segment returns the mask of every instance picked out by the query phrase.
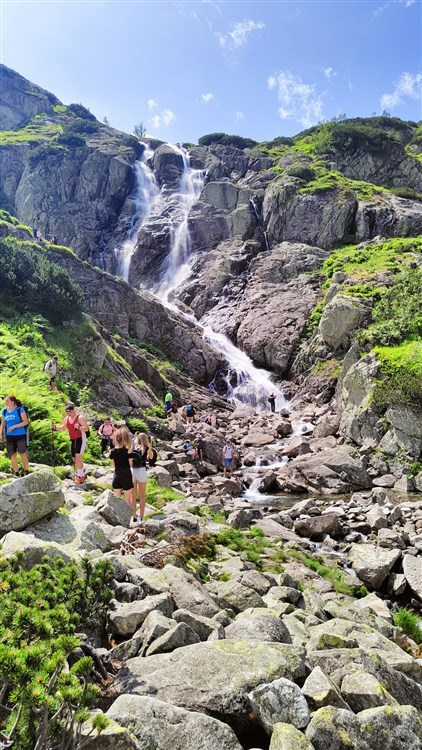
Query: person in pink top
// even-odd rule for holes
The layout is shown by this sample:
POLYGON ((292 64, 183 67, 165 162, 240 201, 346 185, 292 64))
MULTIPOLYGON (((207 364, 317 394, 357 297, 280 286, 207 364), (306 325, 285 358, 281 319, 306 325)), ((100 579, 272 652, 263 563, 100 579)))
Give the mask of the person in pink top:
POLYGON ((76 473, 75 483, 80 484, 85 483, 85 474, 83 466, 83 455, 86 445, 86 434, 89 428, 85 419, 80 413, 76 411, 75 404, 70 402, 65 406, 66 416, 61 425, 52 424, 52 430, 57 431, 68 430, 71 446, 71 453, 74 461, 76 473))

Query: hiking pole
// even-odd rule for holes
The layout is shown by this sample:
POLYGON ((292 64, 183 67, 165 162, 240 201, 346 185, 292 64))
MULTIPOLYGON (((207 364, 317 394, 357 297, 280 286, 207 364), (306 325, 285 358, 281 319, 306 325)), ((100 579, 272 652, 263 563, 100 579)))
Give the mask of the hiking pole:
POLYGON ((56 465, 55 444, 54 436, 55 430, 55 426, 53 422, 51 426, 52 444, 52 455, 53 467, 53 471, 56 475, 56 465))

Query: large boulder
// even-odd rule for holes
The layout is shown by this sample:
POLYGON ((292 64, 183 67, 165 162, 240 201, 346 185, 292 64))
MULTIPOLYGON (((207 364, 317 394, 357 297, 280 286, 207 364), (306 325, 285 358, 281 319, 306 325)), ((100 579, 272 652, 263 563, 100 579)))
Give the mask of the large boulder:
POLYGON ((96 503, 96 508, 101 517, 109 524, 113 526, 121 526, 129 528, 132 515, 132 511, 129 505, 125 502, 123 498, 117 498, 115 494, 109 490, 105 490, 99 497, 96 503))
POLYGON ((324 342, 333 350, 344 350, 349 347, 351 340, 351 336, 355 331, 361 327, 370 316, 370 308, 364 304, 359 299, 348 296, 337 294, 324 309, 319 325, 319 331, 324 342))
POLYGON ((27 527, 57 510, 64 504, 65 500, 60 481, 49 469, 41 469, 22 478, 13 481, 0 487, 0 533, 12 531, 18 531, 27 527))
POLYGON ((126 603, 118 603, 113 611, 109 612, 109 623, 111 631, 121 636, 133 635, 144 622, 150 613, 157 610, 167 617, 170 617, 174 609, 174 605, 171 598, 168 594, 163 593, 155 596, 149 596, 142 600, 126 603))
POLYGON ((405 554, 403 557, 403 570, 404 576, 413 593, 422 601, 422 557, 414 557, 414 556, 405 554))
POLYGON ((354 570, 362 582, 371 590, 378 590, 383 584, 394 565, 401 556, 401 552, 398 548, 393 550, 377 547, 371 544, 352 544, 351 548, 348 554, 354 570))
POLYGON ((220 611, 219 607, 196 578, 183 570, 172 565, 167 565, 161 570, 149 568, 138 568, 128 571, 129 580, 140 587, 146 595, 168 592, 171 596, 175 604, 175 609, 186 609, 193 613, 207 617, 212 617, 220 611))
POLYGON ((314 748, 310 741, 295 727, 287 723, 280 722, 274 725, 271 737, 270 750, 314 750, 314 748))
POLYGON ((360 458, 355 458, 346 447, 340 447, 335 449, 321 451, 316 454, 312 453, 300 456, 294 461, 289 463, 278 472, 278 480, 283 488, 292 489, 296 487, 321 494, 335 494, 349 492, 355 489, 367 488, 371 486, 371 480, 360 458))
POLYGON ((242 750, 233 731, 226 725, 216 719, 201 713, 186 710, 162 701, 150 696, 130 695, 125 694, 118 697, 107 712, 107 717, 115 720, 122 726, 127 728, 139 740, 144 740, 145 731, 152 736, 161 750, 218 750, 242 750))
POLYGON ((262 643, 255 641, 223 641, 196 644, 178 649, 171 653, 143 658, 137 657, 128 661, 116 676, 115 687, 118 692, 145 695, 153 693, 156 698, 190 710, 205 712, 239 727, 246 724, 249 710, 248 693, 263 682, 281 677, 294 681, 304 675, 304 652, 302 648, 284 644, 262 643))
POLYGON ((292 724, 299 729, 306 727, 310 720, 308 705, 298 686, 285 678, 281 678, 259 686, 248 695, 254 712, 267 733, 271 734, 276 723, 281 722, 292 724))

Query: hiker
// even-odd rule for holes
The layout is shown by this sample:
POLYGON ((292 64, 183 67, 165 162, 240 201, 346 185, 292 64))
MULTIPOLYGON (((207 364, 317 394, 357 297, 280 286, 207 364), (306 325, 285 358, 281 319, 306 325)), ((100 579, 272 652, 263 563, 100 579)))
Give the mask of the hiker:
POLYGON ((16 477, 20 476, 17 455, 18 452, 21 459, 24 475, 29 474, 29 459, 27 449, 27 433, 28 417, 21 401, 11 394, 5 397, 5 408, 3 409, 0 427, 0 441, 2 442, 6 437, 6 446, 8 455, 11 461, 12 468, 16 477))
POLYGON ((170 410, 168 414, 170 420, 177 420, 178 408, 177 404, 173 399, 170 403, 170 410))
POLYGON ((115 496, 119 498, 123 489, 125 502, 131 507, 134 521, 136 521, 136 503, 133 498, 133 490, 134 488, 129 460, 129 456, 131 452, 131 436, 129 431, 125 425, 117 429, 113 436, 113 442, 114 446, 110 452, 110 458, 112 462, 114 470, 112 485, 115 496))
POLYGON ((52 431, 59 431, 68 430, 71 446, 71 452, 74 463, 76 473, 75 484, 83 484, 85 481, 85 474, 83 464, 83 456, 86 446, 86 439, 89 428, 88 424, 84 417, 77 411, 74 403, 70 402, 65 406, 66 416, 61 425, 56 425, 52 422, 52 431))
POLYGON ((166 416, 169 418, 171 417, 172 396, 172 395, 169 391, 165 397, 164 405, 165 407, 166 416))
POLYGON ((274 393, 271 393, 269 397, 268 396, 268 401, 270 404, 271 412, 274 413, 275 411, 275 405, 276 397, 274 393))
POLYGON ((186 421, 188 425, 194 423, 195 410, 190 400, 189 400, 185 407, 184 408, 184 412, 186 417, 186 421))
POLYGON ((202 436, 203 435, 199 435, 196 440, 194 445, 195 445, 197 456, 201 461, 203 460, 203 456, 204 442, 202 436))
POLYGON ((58 370, 58 358, 55 354, 51 359, 46 362, 43 369, 46 372, 50 375, 50 379, 49 383, 51 391, 57 391, 56 377, 58 370))
POLYGON ((183 447, 185 455, 194 460, 197 458, 197 452, 193 444, 189 441, 187 441, 184 445, 183 447))
POLYGON ((227 438, 224 446, 222 450, 223 473, 225 477, 227 469, 231 470, 230 471, 230 477, 233 473, 233 466, 234 452, 234 448, 230 440, 227 438))
POLYGON ((134 487, 132 497, 132 508, 134 509, 133 520, 141 523, 145 515, 146 483, 147 480, 146 467, 147 460, 153 460, 154 454, 150 438, 144 433, 138 433, 134 448, 129 456, 131 463, 132 480, 134 487), (138 491, 139 493, 139 514, 136 513, 137 499, 138 491))
POLYGON ((104 454, 104 452, 112 447, 112 437, 115 431, 115 428, 111 421, 111 417, 107 417, 98 429, 98 433, 101 438, 101 454, 104 454))

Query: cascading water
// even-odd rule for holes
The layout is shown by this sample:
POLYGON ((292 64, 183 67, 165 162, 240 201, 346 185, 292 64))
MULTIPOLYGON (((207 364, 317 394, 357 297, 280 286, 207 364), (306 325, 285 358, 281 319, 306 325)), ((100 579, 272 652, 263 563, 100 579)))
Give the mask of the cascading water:
MULTIPOLYGON (((173 197, 175 206, 171 247, 157 285, 149 290, 159 298, 163 304, 187 318, 203 329, 204 338, 225 357, 228 363, 228 371, 225 379, 227 387, 227 396, 233 403, 250 405, 258 411, 268 411, 268 397, 272 392, 276 397, 276 405, 277 411, 287 405, 281 390, 274 385, 266 371, 255 367, 249 357, 232 343, 224 334, 215 332, 210 326, 203 326, 191 316, 178 310, 176 306, 169 301, 169 295, 175 289, 188 277, 190 270, 189 261, 192 247, 188 224, 189 215, 192 207, 199 197, 204 185, 204 170, 191 168, 189 155, 186 149, 172 145, 173 150, 180 155, 183 161, 183 172, 180 179, 179 190, 173 197)), ((153 173, 147 163, 153 152, 146 144, 145 149, 141 160, 135 164, 136 180, 136 187, 132 197, 135 207, 127 232, 127 238, 123 244, 115 250, 118 267, 117 273, 127 280, 132 256, 141 227, 156 207, 161 198, 160 190, 153 173)))
POLYGON ((264 239, 266 251, 270 251, 270 247, 268 239, 267 231, 263 227, 262 215, 259 210, 257 205, 252 197, 250 199, 250 204, 259 226, 261 228, 264 239))
POLYGON ((281 390, 272 383, 266 370, 256 368, 246 353, 237 348, 224 334, 215 332, 210 326, 205 326, 204 331, 204 339, 211 344, 224 355, 228 362, 229 368, 226 378, 227 392, 228 397, 233 403, 250 405, 258 411, 268 411, 268 397, 272 392, 276 398, 276 409, 286 408, 286 401, 281 390), (232 374, 235 374, 235 384, 231 384, 232 374))
POLYGON ((134 205, 134 211, 129 220, 129 225, 127 231, 127 238, 121 245, 115 248, 116 266, 116 273, 127 281, 129 276, 130 263, 136 244, 138 235, 140 228, 150 214, 154 205, 160 198, 160 190, 153 172, 149 167, 147 163, 152 156, 153 152, 148 145, 144 144, 145 148, 141 160, 137 161, 134 168, 136 181, 134 191, 130 198, 134 205))
POLYGON ((190 160, 187 149, 171 146, 183 159, 183 172, 180 180, 179 191, 174 197, 178 204, 178 215, 180 220, 172 232, 171 248, 164 267, 162 277, 154 291, 164 304, 168 303, 170 293, 181 284, 188 277, 190 269, 189 262, 189 257, 191 253, 191 241, 188 226, 188 221, 190 210, 199 197, 204 185, 204 170, 194 169, 190 166, 190 160))

